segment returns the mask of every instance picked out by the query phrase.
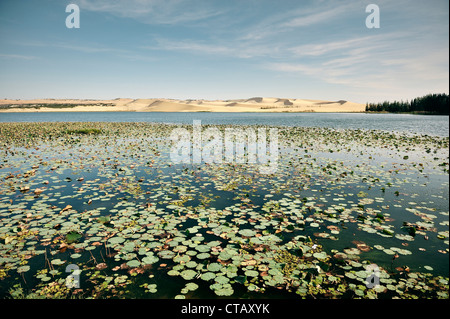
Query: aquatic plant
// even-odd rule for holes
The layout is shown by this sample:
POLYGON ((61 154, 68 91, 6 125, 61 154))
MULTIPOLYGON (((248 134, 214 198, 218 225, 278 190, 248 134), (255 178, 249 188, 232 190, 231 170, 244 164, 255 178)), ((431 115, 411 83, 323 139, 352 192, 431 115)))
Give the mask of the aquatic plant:
POLYGON ((199 296, 238 297, 262 294, 270 298, 281 291, 303 298, 448 298, 448 276, 439 272, 448 262, 448 199, 440 190, 448 186, 448 138, 425 136, 410 136, 387 132, 359 130, 337 130, 322 128, 280 128, 280 160, 277 174, 268 176, 260 173, 257 167, 224 163, 189 165, 171 165, 166 137, 173 126, 164 124, 124 123, 0 123, 0 193, 0 277, 7 290, 0 292, 2 296, 24 298, 33 294, 48 298, 72 296, 76 290, 64 290, 65 267, 74 263, 83 270, 82 298, 172 297, 187 298, 199 296), (379 265, 380 286, 372 289, 366 287, 365 280, 370 274, 370 263, 379 265), (98 134, 75 133, 90 128, 101 130, 98 134), (429 257, 425 266, 420 262, 425 252, 429 257), (29 290, 20 290, 17 285, 26 283, 29 290))

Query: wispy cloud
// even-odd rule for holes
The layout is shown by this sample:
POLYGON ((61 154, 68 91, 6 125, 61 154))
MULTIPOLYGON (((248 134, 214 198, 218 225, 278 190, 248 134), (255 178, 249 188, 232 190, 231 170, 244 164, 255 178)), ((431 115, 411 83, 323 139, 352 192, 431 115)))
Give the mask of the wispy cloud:
POLYGON ((295 32, 312 26, 316 27, 317 25, 321 26, 326 25, 339 19, 343 19, 356 8, 360 7, 363 13, 365 6, 359 1, 321 1, 319 5, 307 8, 303 7, 300 8, 294 7, 290 10, 286 10, 282 12, 269 15, 262 18, 260 22, 241 31, 240 38, 244 40, 258 40, 278 37, 286 33, 295 32))
POLYGON ((108 13, 116 16, 130 18, 138 20, 143 23, 150 24, 168 24, 166 25, 188 23, 198 21, 216 16, 222 14, 223 12, 214 8, 205 1, 197 0, 78 0, 77 2, 83 10, 108 13))
POLYGON ((339 51, 345 50, 352 49, 359 46, 364 43, 364 44, 373 42, 374 36, 368 36, 366 37, 357 37, 338 41, 334 41, 323 43, 311 44, 307 44, 293 47, 289 49, 294 55, 298 57, 303 56, 320 56, 339 51))
POLYGON ((276 62, 268 63, 264 67, 270 70, 300 77, 309 77, 322 80, 326 83, 344 85, 355 88, 365 88, 377 90, 390 90, 394 88, 401 89, 426 83, 431 85, 431 82, 447 85, 449 81, 448 72, 448 49, 432 51, 415 43, 401 42, 401 35, 397 33, 392 35, 355 38, 334 42, 311 45, 305 45, 300 51, 298 47, 292 50, 299 58, 293 58, 288 62, 276 62), (397 41, 401 45, 396 45, 397 41))
POLYGON ((320 23, 328 22, 333 19, 345 13, 348 9, 348 4, 343 5, 342 5, 326 10, 322 8, 318 10, 309 14, 302 14, 294 18, 293 18, 286 22, 281 24, 281 27, 304 27, 314 25, 320 23))
POLYGON ((264 56, 274 55, 275 53, 279 51, 279 48, 273 45, 263 45, 265 44, 255 45, 249 44, 244 41, 231 40, 227 42, 223 42, 186 40, 179 40, 179 41, 161 38, 156 40, 156 46, 148 47, 144 47, 145 49, 154 50, 162 50, 182 52, 188 52, 193 54, 215 56, 213 55, 224 56, 247 59, 264 56))
POLYGON ((34 60, 39 58, 35 56, 24 55, 12 54, 11 54, 0 54, 0 58, 5 59, 9 59, 26 60, 34 60))
POLYGON ((87 44, 82 45, 63 43, 54 43, 48 45, 51 46, 58 48, 65 49, 73 51, 77 51, 85 53, 106 53, 110 52, 119 53, 123 53, 127 52, 126 50, 114 48, 112 47, 107 47, 95 45, 90 45, 92 46, 86 45, 87 44))

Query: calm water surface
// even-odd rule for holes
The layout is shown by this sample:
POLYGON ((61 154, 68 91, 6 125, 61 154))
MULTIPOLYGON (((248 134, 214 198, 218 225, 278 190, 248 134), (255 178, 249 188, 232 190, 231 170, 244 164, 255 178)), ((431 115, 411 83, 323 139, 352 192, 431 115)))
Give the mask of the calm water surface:
POLYGON ((377 129, 387 131, 407 132, 413 134, 422 134, 440 136, 449 136, 449 116, 436 116, 401 114, 376 114, 354 113, 228 113, 178 113, 156 112, 43 112, 41 113, 0 113, 0 122, 90 122, 144 122, 167 123, 178 123, 189 124, 196 120, 201 120, 203 124, 229 124, 283 126, 327 127, 341 129, 377 129))

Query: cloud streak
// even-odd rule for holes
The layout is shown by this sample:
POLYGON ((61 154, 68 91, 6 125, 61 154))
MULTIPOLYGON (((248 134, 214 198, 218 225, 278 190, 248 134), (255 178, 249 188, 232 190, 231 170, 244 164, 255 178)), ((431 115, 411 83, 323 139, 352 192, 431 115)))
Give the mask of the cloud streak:
POLYGON ((25 60, 34 60, 39 58, 35 56, 24 55, 14 54, 0 54, 0 58, 5 59, 25 60))
POLYGON ((135 19, 146 24, 151 24, 170 25, 191 23, 214 17, 224 13, 217 10, 212 6, 207 5, 207 2, 199 0, 108 0, 78 0, 79 7, 84 10, 107 13, 115 16, 135 19))

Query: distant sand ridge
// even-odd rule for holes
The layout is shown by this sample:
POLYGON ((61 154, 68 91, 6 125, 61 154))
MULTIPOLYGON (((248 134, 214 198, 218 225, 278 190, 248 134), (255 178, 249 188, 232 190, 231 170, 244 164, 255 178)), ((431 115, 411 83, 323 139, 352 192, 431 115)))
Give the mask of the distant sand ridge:
POLYGON ((120 98, 112 100, 86 100, 64 99, 8 100, 0 100, 0 112, 74 112, 85 111, 89 112, 114 111, 159 112, 365 112, 365 105, 342 100, 336 101, 313 100, 303 99, 271 98, 253 97, 255 98, 228 100, 186 100, 164 99, 136 99, 120 98))

